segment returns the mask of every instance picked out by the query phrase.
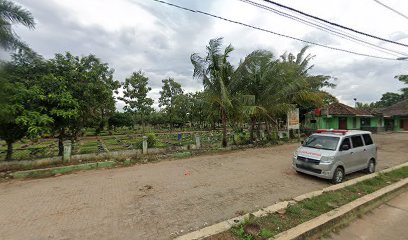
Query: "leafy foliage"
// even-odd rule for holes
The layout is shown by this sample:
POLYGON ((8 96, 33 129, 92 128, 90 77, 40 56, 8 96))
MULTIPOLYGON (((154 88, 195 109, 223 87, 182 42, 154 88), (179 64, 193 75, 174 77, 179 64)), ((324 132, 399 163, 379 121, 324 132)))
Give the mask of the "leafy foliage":
POLYGON ((153 99, 147 97, 148 92, 152 90, 148 85, 148 79, 141 70, 138 72, 134 72, 130 77, 126 79, 122 86, 123 86, 124 92, 123 91, 124 96, 119 98, 120 100, 124 101, 126 105, 124 109, 129 112, 137 114, 141 117, 143 128, 144 132, 145 117, 149 115, 153 110, 152 106, 153 104, 153 99))
POLYGON ((0 45, 3 49, 8 50, 20 48, 21 49, 28 49, 28 47, 25 43, 21 41, 18 35, 13 31, 12 26, 14 24, 20 24, 31 29, 35 28, 35 22, 33 17, 31 13, 27 10, 9 0, 0 0, 0 45))

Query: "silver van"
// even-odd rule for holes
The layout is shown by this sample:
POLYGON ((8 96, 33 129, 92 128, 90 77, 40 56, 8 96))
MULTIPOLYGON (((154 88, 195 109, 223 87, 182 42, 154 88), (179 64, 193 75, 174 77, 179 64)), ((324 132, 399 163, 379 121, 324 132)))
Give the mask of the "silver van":
POLYGON ((296 171, 331 180, 335 184, 342 182, 345 175, 357 171, 364 170, 368 173, 374 173, 377 162, 377 148, 371 136, 371 132, 354 130, 317 130, 315 133, 308 137, 300 147, 293 153, 293 167, 296 171))

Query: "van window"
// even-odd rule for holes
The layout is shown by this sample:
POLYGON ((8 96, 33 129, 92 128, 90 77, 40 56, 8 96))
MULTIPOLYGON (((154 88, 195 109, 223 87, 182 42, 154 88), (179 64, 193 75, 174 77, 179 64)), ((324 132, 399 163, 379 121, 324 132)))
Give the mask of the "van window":
POLYGON ((338 145, 338 143, 340 139, 339 137, 326 136, 318 135, 311 135, 305 142, 303 145, 305 147, 321 149, 330 150, 335 151, 338 145))
POLYGON ((340 151, 342 149, 344 145, 347 145, 350 149, 351 147, 350 139, 349 138, 345 138, 342 143, 340 147, 340 151))
POLYGON ((352 136, 351 138, 353 146, 353 148, 355 148, 359 147, 364 146, 363 141, 360 135, 355 135, 357 136, 352 136))
POLYGON ((371 134, 363 134, 363 138, 364 138, 365 145, 369 145, 373 144, 373 141, 370 135, 371 134))

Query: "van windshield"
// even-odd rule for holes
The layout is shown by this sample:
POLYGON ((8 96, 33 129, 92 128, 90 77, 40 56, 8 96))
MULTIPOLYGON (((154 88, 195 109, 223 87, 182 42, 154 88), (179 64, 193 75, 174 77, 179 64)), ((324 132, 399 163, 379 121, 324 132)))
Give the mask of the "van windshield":
POLYGON ((332 150, 332 151, 336 150, 339 141, 339 137, 330 136, 312 135, 305 141, 306 142, 302 145, 305 147, 320 149, 328 150, 332 150))

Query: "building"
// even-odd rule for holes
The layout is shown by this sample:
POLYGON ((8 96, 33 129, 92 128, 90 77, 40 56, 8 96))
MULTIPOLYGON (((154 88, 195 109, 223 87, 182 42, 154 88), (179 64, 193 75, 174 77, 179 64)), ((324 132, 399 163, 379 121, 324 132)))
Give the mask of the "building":
POLYGON ((341 103, 334 103, 325 107, 306 114, 305 119, 304 128, 313 130, 316 129, 345 129, 349 130, 356 129, 366 130, 374 132, 383 131, 384 129, 384 123, 382 113, 374 113, 366 110, 360 109, 356 109, 341 103))
POLYGON ((383 109, 379 111, 384 117, 385 126, 386 130, 403 131, 408 131, 408 99, 406 99, 391 106, 383 109))

